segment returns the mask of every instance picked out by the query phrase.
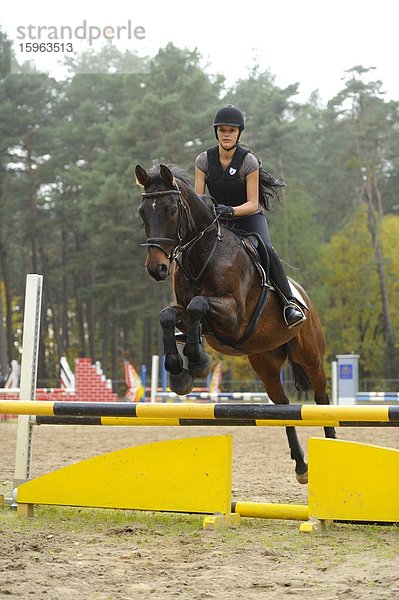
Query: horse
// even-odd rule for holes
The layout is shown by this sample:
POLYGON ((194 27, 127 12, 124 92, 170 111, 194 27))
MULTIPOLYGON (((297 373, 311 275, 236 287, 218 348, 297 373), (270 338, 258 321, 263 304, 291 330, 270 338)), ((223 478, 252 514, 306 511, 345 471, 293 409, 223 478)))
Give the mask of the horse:
MULTIPOLYGON (((288 359, 292 366, 295 384, 298 390, 314 389, 314 402, 323 405, 329 404, 323 360, 325 349, 325 338, 318 315, 307 293, 298 283, 290 280, 304 301, 306 320, 289 329, 283 318, 281 300, 268 285, 262 285, 258 268, 238 235, 222 224, 210 204, 197 194, 183 171, 175 166, 160 164, 147 171, 140 164, 135 167, 136 182, 143 191, 138 212, 143 222, 147 238, 142 245, 147 247, 145 266, 147 273, 157 282, 163 282, 173 272, 174 303, 160 311, 159 319, 163 335, 166 369, 169 373, 171 389, 181 396, 192 391, 195 377, 206 377, 212 368, 212 359, 202 348, 202 337, 218 352, 229 355, 246 355, 251 365, 261 380, 269 397, 274 404, 288 404, 289 400, 281 384, 280 372, 283 365, 288 359), (188 363, 186 368, 177 348, 176 329, 185 335, 184 354, 188 363)), ((307 483, 308 469, 295 427, 287 426, 286 432, 297 479, 301 483, 307 483)), ((325 437, 336 438, 334 427, 324 427, 325 437)))

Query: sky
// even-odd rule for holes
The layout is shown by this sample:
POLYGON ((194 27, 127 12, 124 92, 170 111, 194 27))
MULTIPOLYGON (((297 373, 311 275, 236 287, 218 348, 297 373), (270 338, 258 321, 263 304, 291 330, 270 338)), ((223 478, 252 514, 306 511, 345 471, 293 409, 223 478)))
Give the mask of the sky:
MULTIPOLYGON (((38 40, 38 27, 79 27, 86 21, 86 33, 89 27, 103 29, 108 25, 107 35, 112 35, 118 27, 131 27, 130 40, 126 30, 121 29, 120 39, 113 42, 122 49, 129 48, 141 55, 155 55, 158 49, 170 42, 181 48, 196 49, 200 52, 205 70, 209 74, 221 73, 225 75, 227 85, 231 85, 241 77, 245 78, 252 67, 259 65, 259 71, 269 70, 275 77, 275 83, 281 87, 298 82, 300 94, 296 98, 304 102, 315 89, 319 91, 321 101, 325 103, 344 87, 345 71, 356 65, 376 67, 372 79, 381 79, 387 99, 399 100, 398 53, 397 32, 399 12, 399 0, 336 0, 328 2, 322 0, 236 1, 201 0, 195 3, 179 0, 153 0, 149 3, 130 3, 125 0, 113 0, 110 4, 102 6, 82 1, 70 0, 64 4, 47 1, 19 0, 17 11, 11 3, 5 4, 0 19, 0 25, 14 41, 19 60, 32 57, 37 67, 56 76, 60 73, 56 60, 58 56, 54 52, 26 53, 26 49, 19 50, 19 44, 38 40)), ((74 38, 73 49, 80 51, 89 48, 88 40, 74 38)), ((91 46, 96 52, 105 42, 105 37, 93 41, 91 46)), ((42 29, 41 41, 50 41, 47 35, 50 30, 42 29)))

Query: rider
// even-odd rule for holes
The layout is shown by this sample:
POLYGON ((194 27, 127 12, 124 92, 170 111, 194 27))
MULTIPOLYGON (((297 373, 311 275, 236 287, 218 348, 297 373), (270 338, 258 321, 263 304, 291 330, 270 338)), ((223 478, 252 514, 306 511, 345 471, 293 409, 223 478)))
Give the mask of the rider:
POLYGON ((218 110, 215 116, 213 126, 219 144, 198 155, 195 162, 195 191, 200 195, 205 193, 206 185, 212 198, 218 203, 215 209, 218 216, 228 221, 228 225, 232 230, 256 233, 260 236, 268 252, 270 260, 270 275, 284 304, 283 315, 289 329, 307 319, 297 304, 279 258, 272 245, 266 219, 259 204, 259 161, 250 151, 239 143, 240 134, 244 129, 244 117, 241 111, 231 104, 218 110))

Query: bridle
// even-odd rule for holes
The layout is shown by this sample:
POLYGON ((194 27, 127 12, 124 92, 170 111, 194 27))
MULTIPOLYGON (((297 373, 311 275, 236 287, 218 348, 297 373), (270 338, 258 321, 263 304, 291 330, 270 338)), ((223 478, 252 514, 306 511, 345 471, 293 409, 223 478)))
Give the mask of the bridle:
POLYGON ((185 217, 190 231, 193 232, 193 228, 191 224, 191 215, 188 207, 184 201, 179 187, 175 181, 175 188, 168 190, 149 192, 142 192, 142 199, 152 199, 156 200, 157 198, 173 194, 177 194, 178 222, 175 238, 169 238, 158 237, 154 238, 147 238, 145 243, 141 243, 139 246, 157 248, 163 252, 171 264, 174 260, 178 261, 183 255, 185 251, 189 249, 205 235, 205 233, 211 229, 216 222, 217 226, 217 234, 214 245, 208 257, 199 274, 194 278, 189 271, 187 261, 185 266, 181 263, 179 263, 186 275, 192 280, 197 281, 202 275, 209 263, 216 249, 217 242, 221 240, 221 229, 218 216, 215 216, 211 223, 207 226, 197 235, 183 245, 183 222, 185 217), (172 250, 169 254, 164 247, 166 245, 172 245, 172 250))
POLYGON ((169 261, 173 261, 176 248, 180 246, 182 238, 183 211, 185 211, 187 218, 187 223, 189 220, 187 213, 187 208, 183 202, 181 196, 181 192, 176 183, 176 188, 170 190, 150 192, 142 192, 142 200, 156 198, 173 194, 178 194, 177 203, 179 217, 178 221, 178 225, 176 233, 176 238, 147 238, 146 242, 139 245, 141 246, 154 247, 160 249, 165 254, 169 261), (172 251, 170 254, 165 250, 164 245, 172 245, 172 251))

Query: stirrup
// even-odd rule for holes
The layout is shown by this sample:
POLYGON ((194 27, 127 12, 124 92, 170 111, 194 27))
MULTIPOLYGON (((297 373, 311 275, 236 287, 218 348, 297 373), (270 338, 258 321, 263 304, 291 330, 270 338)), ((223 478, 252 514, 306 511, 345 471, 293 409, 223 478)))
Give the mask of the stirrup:
POLYGON ((306 320, 306 318, 305 314, 301 308, 297 304, 293 302, 289 302, 288 304, 284 306, 283 313, 284 320, 288 328, 290 329, 301 323, 306 320), (293 308, 299 313, 297 318, 291 323, 289 323, 286 316, 286 312, 288 308, 293 308))

